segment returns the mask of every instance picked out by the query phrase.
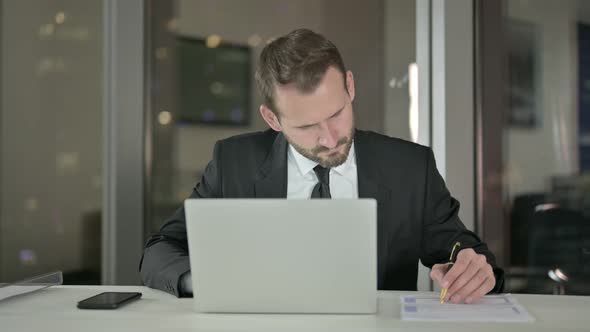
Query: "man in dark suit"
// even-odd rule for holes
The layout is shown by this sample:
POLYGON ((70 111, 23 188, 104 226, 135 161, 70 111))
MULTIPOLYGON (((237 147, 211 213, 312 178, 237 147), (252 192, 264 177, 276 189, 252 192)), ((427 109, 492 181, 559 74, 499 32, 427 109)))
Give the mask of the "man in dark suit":
MULTIPOLYGON (((378 290, 415 290, 419 258, 431 270, 431 277, 442 287, 449 287, 445 301, 472 303, 489 292, 501 292, 503 283, 503 271, 496 266, 494 256, 475 234, 466 229, 458 217, 459 204, 450 194, 437 170, 432 151, 427 147, 374 133, 355 129, 352 104, 355 94, 353 74, 345 68, 337 48, 326 38, 309 30, 299 29, 273 41, 262 51, 256 75, 257 85, 265 99, 259 112, 272 130, 233 137, 217 142, 212 159, 190 197, 201 198, 376 198, 378 206, 378 290), (456 262, 451 268, 446 264, 453 244, 458 241, 462 244, 456 262)), ((151 287, 165 290, 177 296, 191 296, 190 270, 184 210, 182 206, 147 243, 140 269, 144 283, 151 287)))

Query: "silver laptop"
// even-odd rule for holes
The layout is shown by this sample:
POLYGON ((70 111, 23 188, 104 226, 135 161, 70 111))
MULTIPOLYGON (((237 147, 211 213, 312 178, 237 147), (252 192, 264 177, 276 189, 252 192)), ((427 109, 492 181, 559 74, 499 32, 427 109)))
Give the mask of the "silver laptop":
POLYGON ((185 201, 185 208, 193 288, 197 312, 273 313, 375 313, 377 300, 376 222, 377 218, 376 201, 372 199, 343 200, 225 199, 190 199, 185 201))

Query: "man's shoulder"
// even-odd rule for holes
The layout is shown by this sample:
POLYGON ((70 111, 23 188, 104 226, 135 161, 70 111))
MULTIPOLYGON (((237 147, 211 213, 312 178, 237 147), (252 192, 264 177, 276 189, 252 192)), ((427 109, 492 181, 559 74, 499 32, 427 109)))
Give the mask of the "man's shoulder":
POLYGON ((357 130, 356 133, 356 139, 370 149, 376 151, 391 151, 396 153, 419 154, 421 155, 428 151, 430 148, 426 146, 399 138, 389 136, 371 131, 357 130))
POLYGON ((258 151, 268 151, 272 146, 277 136, 277 132, 271 129, 263 131, 246 133, 233 136, 218 141, 218 146, 223 150, 233 154, 244 153, 252 153, 258 151))
POLYGON ((400 177, 408 179, 410 178, 417 179, 423 175, 428 167, 429 159, 432 153, 430 148, 413 142, 368 131, 357 131, 357 135, 355 139, 355 150, 357 154, 357 161, 373 169, 381 174, 389 175, 389 177, 383 177, 398 181, 400 177), (399 175, 397 178, 395 174, 399 175))

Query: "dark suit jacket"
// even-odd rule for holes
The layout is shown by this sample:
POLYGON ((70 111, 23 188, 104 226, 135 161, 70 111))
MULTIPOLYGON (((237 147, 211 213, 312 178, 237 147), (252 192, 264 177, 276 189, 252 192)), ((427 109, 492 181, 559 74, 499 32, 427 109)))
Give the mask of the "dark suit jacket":
MULTIPOLYGON (((354 139, 358 179, 358 193, 360 198, 376 198, 378 207, 378 290, 416 290, 417 282, 418 260, 428 267, 448 260, 453 242, 460 241, 463 248, 471 247, 477 252, 485 255, 494 269, 497 281, 494 291, 501 291, 503 283, 503 272, 496 265, 494 256, 474 233, 466 229, 458 217, 459 203, 450 194, 436 167, 432 149, 420 145, 370 132, 357 130, 354 139)), ((215 146, 213 159, 208 165, 201 180, 192 191, 191 198, 285 198, 287 191, 287 142, 282 134, 269 130, 268 131, 237 136, 219 141, 215 146)), ((181 207, 146 244, 140 268, 144 284, 180 296, 179 285, 180 277, 190 270, 184 209, 181 207)))

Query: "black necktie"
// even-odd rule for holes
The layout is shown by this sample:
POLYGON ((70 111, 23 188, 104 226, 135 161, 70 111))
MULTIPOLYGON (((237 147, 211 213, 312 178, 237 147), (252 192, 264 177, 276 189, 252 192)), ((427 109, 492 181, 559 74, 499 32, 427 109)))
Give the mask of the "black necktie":
POLYGON ((330 199, 331 195, 329 185, 329 174, 330 170, 329 168, 325 168, 319 165, 318 165, 313 169, 318 178, 318 182, 313 189, 312 193, 311 198, 326 198, 330 199))

